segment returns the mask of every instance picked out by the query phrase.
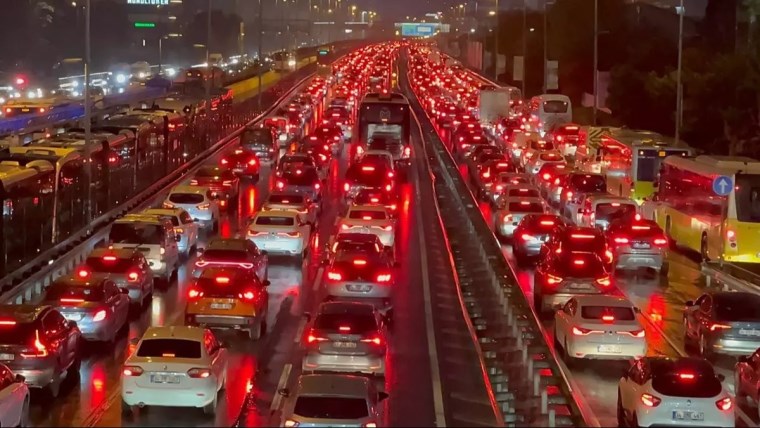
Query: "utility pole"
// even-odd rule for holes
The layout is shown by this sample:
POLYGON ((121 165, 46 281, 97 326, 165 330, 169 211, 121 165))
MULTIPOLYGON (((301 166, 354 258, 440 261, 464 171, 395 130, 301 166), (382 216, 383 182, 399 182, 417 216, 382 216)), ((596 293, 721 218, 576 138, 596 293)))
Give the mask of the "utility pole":
POLYGON ((675 123, 675 137, 676 141, 679 141, 681 128, 683 104, 682 70, 683 33, 684 15, 684 1, 680 0, 679 15, 679 30, 678 47, 677 70, 677 99, 675 123))
POLYGON ((548 28, 547 20, 548 7, 548 0, 544 0, 543 3, 543 86, 542 93, 546 94, 548 91, 548 28))
POLYGON ((258 54, 259 66, 258 75, 257 98, 258 110, 261 111, 262 107, 262 73, 264 64, 263 47, 263 0, 258 0, 258 54))
POLYGON ((162 46, 164 37, 163 35, 159 37, 158 44, 158 52, 159 56, 158 61, 158 73, 160 76, 162 72, 162 68, 163 48, 162 46))
POLYGON ((598 95, 598 32, 599 34, 598 25, 598 0, 594 0, 594 35, 593 58, 593 93, 593 125, 596 127, 597 123, 598 95))
POLYGON ((209 120, 211 116, 211 87, 213 80, 213 69, 210 63, 210 53, 212 33, 211 24, 212 0, 208 0, 207 15, 207 30, 206 53, 206 67, 208 74, 208 79, 205 86, 206 93, 205 95, 206 103, 205 110, 206 116, 209 120))
POLYGON ((91 157, 91 121, 92 111, 90 91, 91 45, 91 0, 86 0, 85 7, 85 40, 84 65, 84 106, 85 110, 84 119, 84 147, 86 166, 86 179, 87 191, 86 196, 87 200, 85 206, 86 213, 85 217, 88 228, 91 227, 92 218, 92 174, 93 176, 91 157))
POLYGON ((499 0, 495 0, 495 10, 496 8, 495 20, 496 20, 494 32, 494 81, 498 83, 499 73, 499 69, 498 71, 499 63, 499 37, 500 21, 500 17, 499 0))

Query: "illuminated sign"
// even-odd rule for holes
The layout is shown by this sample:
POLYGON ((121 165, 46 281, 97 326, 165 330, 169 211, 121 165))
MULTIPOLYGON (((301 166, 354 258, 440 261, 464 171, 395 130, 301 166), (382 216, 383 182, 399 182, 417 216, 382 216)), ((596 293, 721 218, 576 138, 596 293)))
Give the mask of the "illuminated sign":
POLYGON ((156 24, 152 22, 135 22, 134 25, 135 28, 155 28, 156 26, 156 24))
POLYGON ((168 5, 170 2, 170 0, 127 0, 127 4, 132 5, 168 5))

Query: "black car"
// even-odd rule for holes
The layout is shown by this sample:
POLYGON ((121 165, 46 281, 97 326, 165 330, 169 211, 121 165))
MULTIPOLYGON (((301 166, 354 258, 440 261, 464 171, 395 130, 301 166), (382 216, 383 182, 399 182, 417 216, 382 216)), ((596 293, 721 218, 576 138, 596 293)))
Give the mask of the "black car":
POLYGON ((249 127, 240 135, 240 143, 243 148, 251 152, 255 153, 257 157, 263 161, 271 161, 275 160, 278 152, 277 137, 274 129, 268 126, 249 127))
POLYGON ((696 301, 687 301, 683 312, 684 338, 684 344, 694 346, 701 356, 710 359, 716 354, 735 355, 750 355, 760 347, 760 295, 748 292, 719 291, 702 294, 696 301))
MULTIPOLYGON (((254 182, 258 181, 260 173, 260 161, 257 153, 246 149, 241 146, 235 149, 223 157, 220 162, 222 166, 230 168, 235 174, 251 178, 254 182)), ((271 156, 275 156, 273 152, 271 156)))
POLYGON ((610 276, 604 264, 597 254, 590 252, 553 251, 542 254, 542 258, 536 268, 534 276, 534 309, 542 316, 550 313, 555 306, 564 304, 575 295, 586 294, 609 294, 613 289, 610 276))
POLYGON ((202 253, 195 263, 197 269, 193 276, 199 276, 203 268, 211 266, 215 267, 226 266, 238 266, 247 269, 253 269, 261 281, 268 280, 268 259, 266 252, 259 250, 255 243, 247 239, 241 238, 214 238, 209 242, 204 250, 198 250, 202 253))

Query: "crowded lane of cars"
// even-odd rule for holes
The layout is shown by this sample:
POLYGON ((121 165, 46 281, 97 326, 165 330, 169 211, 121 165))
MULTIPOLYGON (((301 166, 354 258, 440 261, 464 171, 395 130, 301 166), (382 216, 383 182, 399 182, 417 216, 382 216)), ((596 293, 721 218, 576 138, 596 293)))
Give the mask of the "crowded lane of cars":
MULTIPOLYGON (((357 50, 335 65, 336 76, 308 80, 271 117, 245 131, 237 144, 207 162, 179 185, 165 191, 149 208, 125 216, 113 226, 106 242, 87 257, 86 262, 48 288, 41 305, 5 306, 0 310, 0 359, 9 368, 7 384, 18 397, 15 409, 33 425, 90 426, 230 426, 236 423, 255 426, 323 424, 396 425, 432 425, 434 420, 426 330, 418 315, 423 312, 419 250, 413 180, 391 154, 352 148, 364 146, 341 133, 340 122, 356 123, 370 72, 389 75, 397 45, 384 44, 357 50), (307 142, 314 132, 322 139, 338 137, 326 151, 313 152, 307 142), (333 117, 339 93, 353 99, 357 107, 333 117), (346 174, 350 168, 358 172, 347 183, 346 174), (285 127, 270 118, 287 117, 285 127)), ((370 117, 363 121, 387 144, 401 147, 399 160, 410 159, 409 119, 392 117, 383 123, 370 117)), ((366 109, 393 109, 399 101, 382 96, 366 109)))
POLYGON ((643 218, 634 199, 606 193, 613 181, 605 174, 581 168, 569 159, 564 140, 576 141, 578 127, 567 120, 548 127, 534 125, 536 103, 558 104, 560 97, 510 105, 508 116, 493 124, 479 118, 475 100, 486 92, 502 90, 458 65, 435 61, 429 46, 411 47, 408 80, 443 142, 448 146, 474 196, 481 201, 481 211, 499 240, 523 290, 543 320, 545 333, 572 374, 572 380, 602 426, 627 425, 754 426, 757 422, 754 352, 757 348, 754 320, 759 320, 753 294, 724 291, 705 287, 693 255, 674 248, 659 223, 643 218), (494 163, 509 163, 506 169, 492 174, 494 163))

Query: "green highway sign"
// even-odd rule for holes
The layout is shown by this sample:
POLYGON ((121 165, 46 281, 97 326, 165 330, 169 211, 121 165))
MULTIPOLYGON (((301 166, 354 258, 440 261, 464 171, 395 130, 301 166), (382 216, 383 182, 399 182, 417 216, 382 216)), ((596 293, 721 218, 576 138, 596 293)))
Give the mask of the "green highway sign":
POLYGON ((327 55, 329 52, 329 50, 325 49, 320 49, 318 52, 319 55, 327 55))
POLYGON ((134 22, 134 27, 137 28, 154 28, 156 27, 156 23, 152 22, 134 22))

